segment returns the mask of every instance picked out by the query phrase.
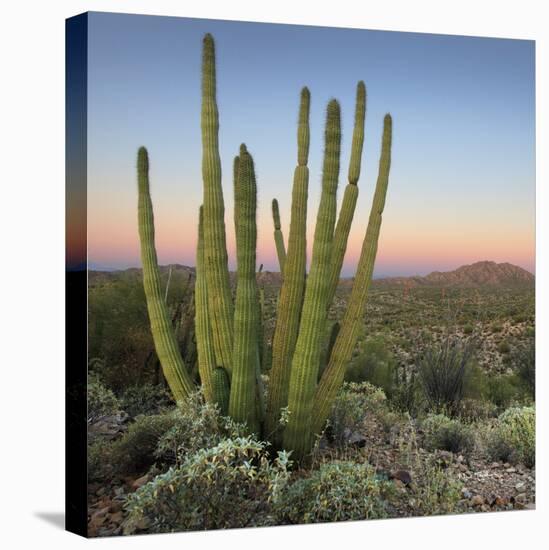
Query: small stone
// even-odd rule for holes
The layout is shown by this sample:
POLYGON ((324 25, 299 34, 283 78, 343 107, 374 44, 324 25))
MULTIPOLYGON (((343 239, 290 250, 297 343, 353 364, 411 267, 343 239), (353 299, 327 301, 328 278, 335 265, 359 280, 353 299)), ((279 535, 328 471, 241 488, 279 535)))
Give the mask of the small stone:
POLYGON ((475 495, 471 500, 471 504, 474 506, 482 506, 485 502, 485 500, 483 496, 481 495, 475 495))
POLYGON ((131 487, 135 490, 139 489, 141 487, 146 484, 149 480, 149 475, 147 474, 133 481, 131 485, 131 487))
POLYGON ((91 518, 92 522, 104 516, 108 513, 109 509, 109 505, 108 507, 101 508, 92 513, 91 518))
POLYGON ((526 501, 526 495, 525 493, 521 493, 515 496, 515 503, 525 503, 526 501))
POLYGON ((516 468, 512 467, 506 468, 506 473, 514 473, 516 472, 516 468))
POLYGON ((515 485, 515 489, 518 491, 520 491, 525 487, 525 483, 524 482, 520 482, 515 485))
POLYGON ((462 498, 469 499, 472 497, 472 493, 468 490, 469 489, 463 488, 461 492, 462 498))
POLYGON ((405 470, 398 470, 391 473, 391 478, 397 480, 401 481, 404 485, 409 485, 412 481, 411 473, 405 470))
POLYGON ((110 521, 113 523, 117 524, 121 524, 123 520, 123 515, 122 511, 118 511, 110 516, 110 521))

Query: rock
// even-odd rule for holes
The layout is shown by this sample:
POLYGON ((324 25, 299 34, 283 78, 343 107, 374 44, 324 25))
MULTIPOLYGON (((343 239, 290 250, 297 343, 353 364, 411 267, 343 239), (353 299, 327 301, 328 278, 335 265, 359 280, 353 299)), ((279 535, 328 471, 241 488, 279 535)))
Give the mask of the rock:
POLYGON ((501 463, 497 462, 493 462, 490 466, 491 469, 496 469, 501 467, 501 463))
POLYGON ((468 471, 468 467, 464 464, 459 464, 459 466, 458 468, 460 472, 464 473, 468 471))
POLYGON ((471 504, 474 506, 482 506, 485 502, 485 500, 483 496, 481 495, 475 495, 471 500, 471 504))
POLYGON ((145 474, 145 475, 133 481, 131 485, 132 489, 136 490, 138 489, 147 483, 150 479, 148 474, 145 474))
POLYGON ((515 503, 525 503, 526 501, 526 494, 524 493, 520 493, 515 496, 515 503))
POLYGON ((367 442, 366 438, 361 434, 357 432, 353 432, 349 437, 348 440, 348 444, 355 447, 360 448, 362 448, 366 446, 366 442, 367 442))
POLYGON ((103 508, 101 508, 97 510, 91 514, 91 521, 93 522, 102 517, 106 516, 109 510, 109 506, 103 508))
POLYGON ((392 472, 391 475, 390 474, 391 479, 398 480, 407 486, 408 484, 409 486, 412 481, 411 473, 405 470, 399 470, 392 472))
POLYGON ((507 497, 503 497, 497 496, 494 500, 492 504, 494 506, 499 506, 497 507, 506 506, 508 503, 509 505, 509 500, 507 497))
POLYGON ((520 482, 515 485, 515 489, 518 491, 520 491, 525 487, 525 483, 524 482, 520 482))
POLYGON ((110 516, 110 521, 118 525, 122 523, 123 519, 123 515, 122 511, 118 511, 110 516))
POLYGON ((509 467, 505 469, 506 473, 515 473, 517 471, 516 468, 513 467, 509 467))
POLYGON ((472 493, 466 488, 463 488, 461 492, 462 498, 469 499, 472 497, 472 493))

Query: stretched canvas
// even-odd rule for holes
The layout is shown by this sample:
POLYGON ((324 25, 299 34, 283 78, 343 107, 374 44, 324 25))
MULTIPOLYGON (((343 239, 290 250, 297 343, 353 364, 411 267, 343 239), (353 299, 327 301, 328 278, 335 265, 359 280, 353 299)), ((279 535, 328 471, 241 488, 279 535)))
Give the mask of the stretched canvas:
POLYGON ((66 21, 67 291, 67 529, 91 537, 518 510, 535 508, 535 160, 534 41, 106 13, 84 13, 66 21))

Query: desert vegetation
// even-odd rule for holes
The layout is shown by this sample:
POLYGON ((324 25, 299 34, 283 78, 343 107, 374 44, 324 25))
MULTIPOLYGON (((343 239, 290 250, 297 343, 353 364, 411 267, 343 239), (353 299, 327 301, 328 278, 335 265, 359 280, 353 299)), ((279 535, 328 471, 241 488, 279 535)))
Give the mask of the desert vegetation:
POLYGON ((370 217, 354 279, 339 278, 358 195, 367 93, 363 82, 357 84, 354 129, 347 181, 339 214, 336 209, 341 135, 339 105, 336 99, 327 104, 321 200, 317 214, 310 270, 306 273, 306 245, 310 91, 301 90, 297 131, 298 147, 287 241, 282 232, 278 201, 272 200, 274 244, 281 272, 268 273, 257 267, 255 217, 257 190, 254 161, 245 144, 234 159, 233 187, 237 259, 236 274, 228 271, 218 139, 214 42, 208 34, 203 43, 202 124, 204 201, 200 209, 195 267, 158 266, 154 240, 154 220, 146 148, 138 150, 138 217, 143 269, 89 273, 89 531, 92 536, 321 522, 526 508, 535 503, 535 346, 533 281, 512 267, 499 268, 486 262, 451 273, 419 278, 371 281, 391 163, 392 118, 384 118, 379 170, 370 217))

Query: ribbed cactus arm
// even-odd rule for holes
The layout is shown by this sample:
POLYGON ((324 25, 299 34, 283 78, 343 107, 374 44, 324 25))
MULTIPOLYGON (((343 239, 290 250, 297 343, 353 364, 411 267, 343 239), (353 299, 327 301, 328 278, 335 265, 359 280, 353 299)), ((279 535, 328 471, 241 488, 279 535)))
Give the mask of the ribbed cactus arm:
POLYGON ((357 186, 360 175, 364 136, 364 131, 366 108, 366 90, 364 82, 360 81, 357 86, 356 96, 355 115, 351 155, 348 174, 348 183, 345 189, 342 203, 334 235, 334 240, 332 256, 332 269, 330 275, 330 288, 328 298, 328 308, 331 305, 338 285, 347 245, 359 191, 357 186))
POLYGON ((249 430, 258 433, 259 425, 257 415, 256 391, 258 360, 258 295, 256 276, 256 243, 257 239, 256 216, 256 206, 257 194, 253 160, 243 144, 241 147, 235 195, 239 215, 236 225, 237 263, 237 281, 234 322, 234 343, 233 362, 229 406, 229 414, 237 422, 247 423, 249 430))
POLYGON ((137 166, 138 174, 138 223, 143 271, 143 281, 152 334, 155 347, 165 377, 176 401, 185 399, 195 388, 181 356, 172 325, 167 313, 161 286, 155 246, 154 220, 153 209, 149 187, 149 162, 147 150, 142 146, 138 152, 137 166))
POLYGON ((331 100, 328 105, 326 127, 321 199, 317 215, 310 272, 308 278, 305 293, 299 334, 293 356, 288 399, 289 421, 284 433, 284 447, 289 450, 293 450, 297 460, 303 459, 311 450, 311 428, 314 400, 327 312, 326 305, 329 287, 329 276, 331 265, 331 253, 337 206, 336 198, 339 170, 341 137, 340 108, 337 100, 331 100))
POLYGON ((320 433, 323 429, 338 391, 343 381, 346 367, 351 359, 363 321, 363 316, 373 272, 388 184, 391 159, 392 125, 391 116, 387 114, 384 119, 381 157, 380 157, 378 178, 365 237, 350 298, 331 355, 328 366, 322 376, 315 397, 315 413, 313 425, 313 433, 320 433))
MULTIPOLYGON (((205 399, 210 402, 218 402, 223 400, 215 394, 214 372, 216 367, 214 350, 208 313, 208 303, 206 277, 204 267, 204 245, 203 222, 203 208, 201 205, 199 215, 199 223, 197 247, 196 259, 195 308, 195 329, 198 357, 198 368, 205 399)), ((228 398, 228 393, 225 399, 225 402, 228 398)))
POLYGON ((202 100, 201 117, 202 139, 202 168, 204 195, 203 205, 204 213, 204 252, 206 279, 208 290, 208 306, 217 366, 224 367, 230 375, 232 363, 233 325, 233 309, 229 277, 224 216, 224 202, 221 181, 221 166, 218 141, 219 120, 216 99, 216 82, 215 49, 213 37, 208 33, 204 38, 203 45, 202 72, 202 100))
POLYGON ((281 223, 280 219, 279 206, 276 197, 272 202, 272 210, 274 229, 274 237, 278 260, 279 261, 280 272, 283 276, 286 259, 286 251, 284 241, 283 234, 281 230, 281 223))
POLYGON ((288 405, 288 391, 292 358, 297 338, 304 290, 306 263, 306 228, 309 172, 308 168, 310 92, 305 86, 301 92, 297 135, 298 145, 298 164, 294 173, 289 236, 285 272, 279 297, 277 312, 277 320, 273 337, 272 359, 267 400, 267 412, 265 422, 265 434, 272 439, 275 446, 281 445, 281 435, 279 431, 279 421, 282 408, 288 405))

